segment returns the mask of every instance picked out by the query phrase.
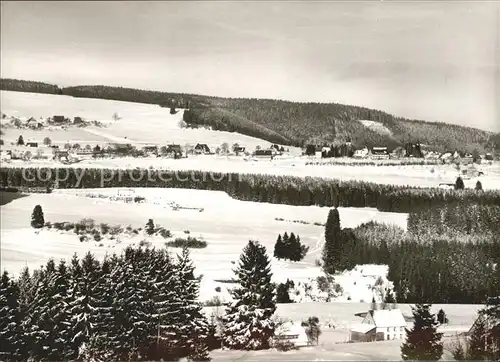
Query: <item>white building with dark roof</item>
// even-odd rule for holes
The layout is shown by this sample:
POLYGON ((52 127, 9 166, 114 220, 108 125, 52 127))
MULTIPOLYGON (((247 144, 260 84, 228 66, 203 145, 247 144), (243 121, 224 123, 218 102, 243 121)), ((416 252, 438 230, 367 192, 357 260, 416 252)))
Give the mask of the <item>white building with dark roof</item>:
POLYGON ((365 341, 396 340, 403 340, 406 336, 405 328, 407 327, 407 323, 400 309, 384 310, 370 310, 365 316, 362 322, 351 327, 351 341, 365 341))

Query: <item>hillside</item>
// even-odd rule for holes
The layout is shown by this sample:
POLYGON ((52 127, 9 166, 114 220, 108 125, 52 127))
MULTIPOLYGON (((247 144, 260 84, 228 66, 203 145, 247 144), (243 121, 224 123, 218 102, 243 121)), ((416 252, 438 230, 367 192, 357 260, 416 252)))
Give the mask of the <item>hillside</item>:
POLYGON ((474 128, 435 122, 428 122, 405 119, 377 110, 362 107, 332 103, 304 103, 265 99, 242 99, 224 98, 190 94, 173 93, 96 85, 78 86, 63 88, 43 83, 9 79, 1 79, 0 89, 4 90, 60 94, 76 97, 95 98, 153 104, 157 104, 163 107, 188 108, 183 117, 187 123, 209 125, 214 129, 240 133, 278 143, 299 146, 309 143, 327 143, 342 142, 349 139, 357 146, 370 146, 385 145, 392 149, 410 141, 414 142, 418 141, 436 150, 451 150, 460 149, 471 152, 475 148, 484 151, 492 133, 474 128), (390 132, 379 132, 371 127, 366 126, 359 120, 377 122, 390 132))

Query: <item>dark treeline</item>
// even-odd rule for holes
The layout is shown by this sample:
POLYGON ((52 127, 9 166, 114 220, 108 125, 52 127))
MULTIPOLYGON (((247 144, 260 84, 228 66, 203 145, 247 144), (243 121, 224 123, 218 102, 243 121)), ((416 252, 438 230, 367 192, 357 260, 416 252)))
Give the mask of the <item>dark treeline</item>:
POLYGON ((23 92, 37 93, 50 94, 62 94, 60 88, 56 85, 40 82, 1 78, 0 81, 0 89, 5 90, 23 92))
POLYGON ((8 90, 54 94, 60 94, 77 97, 106 99, 153 104, 168 107, 190 109, 184 114, 188 123, 207 125, 219 130, 232 131, 264 139, 274 143, 290 145, 321 144, 351 140, 356 147, 386 146, 390 149, 412 142, 420 142, 441 151, 458 149, 472 152, 475 148, 482 150, 493 145, 499 149, 500 145, 491 140, 492 133, 473 128, 442 123, 417 121, 394 116, 383 111, 356 106, 333 103, 305 103, 266 99, 225 98, 191 94, 174 93, 98 85, 86 85, 62 88, 52 85, 28 81, 9 79, 1 79, 0 89, 8 90), (379 133, 364 126, 359 120, 369 120, 379 122, 389 129, 391 134, 379 133))
MULTIPOLYGON (((485 215, 497 207, 490 206, 488 212, 479 213, 475 210, 487 207, 463 204, 460 208, 452 206, 446 213, 455 215, 452 221, 446 221, 440 232, 433 232, 434 224, 428 221, 428 212, 412 213, 411 227, 407 233, 399 227, 371 222, 352 229, 346 228, 334 234, 333 241, 324 245, 337 245, 335 257, 323 258, 324 270, 339 271, 352 268, 358 264, 384 264, 389 266, 388 279, 394 282, 394 289, 397 301, 403 303, 484 303, 487 297, 495 295, 500 289, 500 269, 495 264, 500 265, 500 233, 492 231, 492 226, 478 222, 473 234, 466 234, 459 220, 485 215), (466 218, 461 214, 470 214, 466 218)), ((331 224, 339 221, 329 217, 325 230, 336 230, 331 224)))
POLYGON ((227 192, 233 198, 244 201, 266 202, 276 204, 357 207, 371 207, 388 212, 411 212, 453 203, 500 205, 500 191, 448 190, 437 188, 413 188, 404 186, 384 185, 359 181, 343 181, 321 178, 265 175, 255 174, 236 174, 213 173, 198 171, 168 171, 132 169, 128 170, 79 168, 0 168, 0 185, 9 187, 66 188, 136 187, 155 187, 197 189, 227 192))
POLYGON ((0 347, 0 360, 62 361, 66 360, 101 361, 177 360, 185 356, 194 361, 209 360, 208 350, 215 327, 204 316, 201 305, 197 302, 199 281, 193 275, 194 268, 185 249, 176 261, 164 250, 136 248, 128 247, 120 256, 114 255, 99 263, 90 252, 81 260, 75 255, 68 266, 63 260, 57 265, 52 259, 44 266, 30 273, 26 267, 19 278, 13 278, 5 271, 0 282, 0 333, 2 340, 0 347))
POLYGON ((436 207, 422 210, 410 213, 408 219, 408 231, 416 235, 436 234, 440 235, 455 232, 466 234, 493 234, 500 235, 500 205, 490 205, 470 204, 465 207, 463 204, 453 202, 443 207, 436 207))

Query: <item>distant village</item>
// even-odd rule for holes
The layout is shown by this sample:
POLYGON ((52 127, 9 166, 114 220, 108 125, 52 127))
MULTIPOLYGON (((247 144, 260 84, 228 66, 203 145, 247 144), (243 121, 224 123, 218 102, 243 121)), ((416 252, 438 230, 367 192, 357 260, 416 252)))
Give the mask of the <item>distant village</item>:
MULTIPOLYGON (((272 144, 266 147, 257 146, 253 151, 241 144, 235 143, 231 145, 224 143, 220 145, 211 147, 201 141, 195 145, 165 144, 167 145, 121 143, 91 144, 83 145, 77 142, 67 142, 63 144, 54 144, 50 138, 24 140, 22 133, 9 150, 2 150, 1 158, 5 160, 14 159, 26 160, 37 159, 51 159, 65 163, 74 163, 87 159, 122 157, 164 157, 178 159, 185 158, 191 155, 229 155, 253 157, 257 159, 272 159, 289 153, 289 149, 282 145, 272 144)), ((374 160, 397 159, 416 159, 433 160, 437 163, 453 163, 465 165, 479 163, 483 160, 492 161, 494 156, 490 153, 482 154, 473 154, 457 150, 439 153, 428 149, 419 143, 407 143, 404 147, 400 147, 390 150, 385 146, 356 148, 350 141, 341 144, 331 145, 317 145, 309 144, 303 147, 301 154, 306 157, 322 159, 335 158, 348 158, 374 160)), ((19 130, 65 129, 69 126, 78 127, 83 127, 91 125, 102 126, 101 122, 95 121, 90 122, 78 117, 71 119, 61 115, 56 115, 45 120, 32 117, 24 121, 14 117, 9 124, 19 130)))

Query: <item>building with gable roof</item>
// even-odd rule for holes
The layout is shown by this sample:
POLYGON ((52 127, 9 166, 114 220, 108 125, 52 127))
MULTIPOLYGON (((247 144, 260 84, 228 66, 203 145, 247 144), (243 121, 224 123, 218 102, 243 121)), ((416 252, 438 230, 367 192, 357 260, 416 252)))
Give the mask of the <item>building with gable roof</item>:
POLYGON ((403 340, 406 336, 405 328, 407 327, 407 323, 400 309, 396 309, 388 310, 387 308, 382 310, 370 310, 365 316, 362 322, 351 327, 351 340, 354 341, 365 341, 363 342, 386 340, 403 340))

